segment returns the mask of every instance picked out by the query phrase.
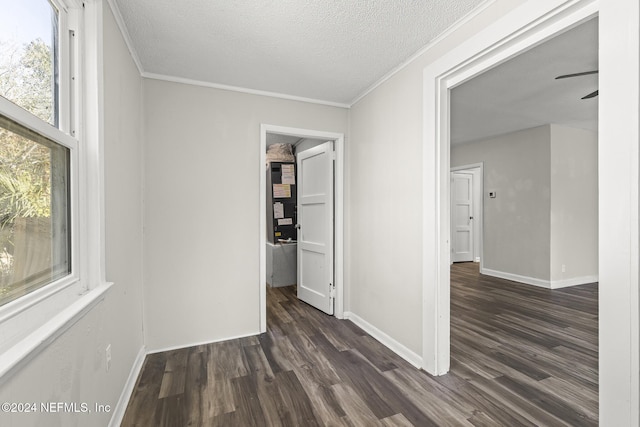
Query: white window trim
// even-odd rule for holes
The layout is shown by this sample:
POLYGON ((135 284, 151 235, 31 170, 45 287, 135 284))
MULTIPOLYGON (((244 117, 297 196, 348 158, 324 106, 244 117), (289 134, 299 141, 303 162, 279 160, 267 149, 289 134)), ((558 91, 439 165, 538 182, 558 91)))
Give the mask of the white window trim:
POLYGON ((70 64, 73 56, 74 67, 61 67, 60 80, 60 129, 50 126, 7 100, 0 98, 0 112, 11 119, 69 148, 71 152, 71 233, 72 273, 65 277, 0 307, 0 385, 105 298, 106 292, 112 285, 105 280, 104 234, 103 138, 102 29, 102 2, 98 0, 53 0, 60 11, 60 62, 70 64), (74 41, 70 41, 66 34, 71 28, 75 33, 74 41))

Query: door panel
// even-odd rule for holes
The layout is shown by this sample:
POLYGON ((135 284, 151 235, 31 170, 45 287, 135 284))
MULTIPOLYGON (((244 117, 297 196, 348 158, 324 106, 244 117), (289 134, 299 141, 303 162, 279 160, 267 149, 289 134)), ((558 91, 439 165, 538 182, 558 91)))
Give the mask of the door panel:
POLYGON ((333 142, 327 142, 297 154, 298 182, 298 281, 297 291, 299 299, 329 314, 333 314, 334 304, 331 288, 334 282, 333 275, 333 170, 333 142))
POLYGON ((460 262, 473 261, 473 226, 474 222, 473 215, 473 175, 470 173, 458 172, 452 172, 451 198, 452 206, 452 223, 451 227, 452 233, 452 262, 460 262))

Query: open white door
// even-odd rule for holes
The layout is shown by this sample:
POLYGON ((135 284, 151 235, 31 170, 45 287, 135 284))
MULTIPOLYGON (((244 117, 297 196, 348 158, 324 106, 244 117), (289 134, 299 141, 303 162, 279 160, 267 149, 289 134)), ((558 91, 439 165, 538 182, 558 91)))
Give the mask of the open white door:
POLYGON ((333 183, 334 176, 333 163, 333 142, 327 142, 297 154, 298 194, 298 206, 297 210, 298 228, 297 262, 298 268, 297 293, 299 299, 328 314, 334 314, 333 236, 334 232, 333 183))
POLYGON ((451 258, 452 262, 460 262, 473 261, 473 174, 464 172, 452 172, 451 176, 452 222, 451 230, 453 235, 451 240, 452 244, 452 251, 451 258))

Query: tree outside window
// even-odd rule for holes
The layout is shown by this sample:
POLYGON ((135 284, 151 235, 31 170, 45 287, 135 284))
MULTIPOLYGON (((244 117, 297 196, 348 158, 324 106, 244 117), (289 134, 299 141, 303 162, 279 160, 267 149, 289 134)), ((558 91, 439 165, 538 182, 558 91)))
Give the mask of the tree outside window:
MULTIPOLYGON (((58 144, 2 116, 0 111, 0 305, 9 302, 70 272, 68 196, 69 150, 58 144)), ((57 111, 56 52, 57 13, 49 2, 40 0, 40 7, 48 7, 51 12, 50 31, 52 35, 50 45, 39 37, 25 43, 21 43, 7 39, 0 39, 0 95, 18 105, 49 124, 57 126, 57 111)))

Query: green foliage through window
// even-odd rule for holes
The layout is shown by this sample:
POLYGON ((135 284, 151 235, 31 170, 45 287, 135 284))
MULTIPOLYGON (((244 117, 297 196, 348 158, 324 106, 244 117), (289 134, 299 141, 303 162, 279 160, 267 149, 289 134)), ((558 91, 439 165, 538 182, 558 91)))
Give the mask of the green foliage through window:
MULTIPOLYGON (((69 149, 3 116, 0 111, 0 305, 15 299, 70 272, 69 215, 69 149)), ((31 26, 28 40, 20 42, 0 31, 0 95, 51 125, 57 126, 58 117, 57 94, 57 12, 47 0, 42 0, 31 5, 35 0, 29 0, 34 21, 24 22, 24 26, 31 26), (32 34, 51 34, 49 44, 41 37, 32 34), (37 13, 46 16, 44 20, 36 20, 37 13)), ((17 2, 4 11, 10 14, 13 10, 20 17, 19 9, 28 5, 17 2)))

